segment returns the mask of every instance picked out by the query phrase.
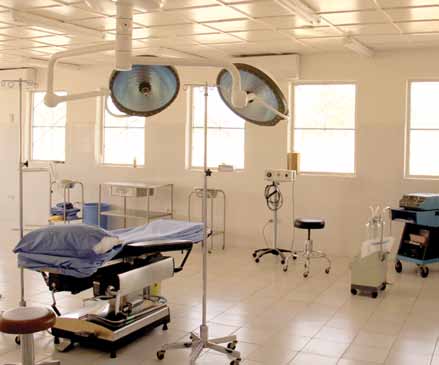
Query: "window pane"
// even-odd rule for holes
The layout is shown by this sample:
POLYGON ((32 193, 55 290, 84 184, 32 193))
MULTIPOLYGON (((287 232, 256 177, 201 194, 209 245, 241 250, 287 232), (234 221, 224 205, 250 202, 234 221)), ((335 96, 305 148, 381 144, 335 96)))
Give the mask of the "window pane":
POLYGON ((65 161, 65 128, 59 127, 32 127, 32 160, 44 160, 65 161))
POLYGON ((296 128, 355 128, 355 109, 356 87, 354 84, 337 84, 311 85, 296 85, 294 97, 294 123, 296 128))
MULTIPOLYGON (((208 87, 208 126, 211 127, 240 128, 244 128, 245 121, 237 115, 231 111, 229 107, 222 100, 216 87, 208 87)), ((204 127, 204 105, 205 101, 204 92, 204 87, 193 87, 193 127, 204 127)))
POLYGON ((294 131, 294 142, 295 150, 301 154, 300 169, 306 172, 323 172, 346 173, 353 173, 355 164, 354 158, 355 154, 355 130, 328 131, 320 130, 299 130, 294 131))
MULTIPOLYGON (((44 100, 45 92, 32 92, 33 100, 32 122, 33 126, 44 126, 48 127, 55 126, 61 127, 66 125, 66 113, 67 103, 63 102, 59 104, 54 108, 48 107, 44 104, 44 100)), ((57 94, 62 95, 66 95, 66 92, 57 92, 57 94)))
POLYGON ((410 100, 411 98, 410 115, 410 128, 423 129, 427 128, 434 129, 439 129, 439 105, 438 101, 439 97, 439 82, 411 82, 411 93, 410 100))
MULTIPOLYGON (((208 167, 216 167, 221 164, 228 164, 232 165, 237 169, 244 169, 244 153, 245 131, 244 129, 208 129, 208 167)), ((202 167, 204 163, 204 132, 203 128, 194 128, 192 135, 192 167, 202 167)))
POLYGON ((105 128, 104 137, 104 163, 133 165, 135 158, 137 165, 144 165, 144 155, 145 157, 144 143, 145 139, 144 128, 105 128))
POLYGON ((414 175, 424 175, 439 176, 439 130, 437 131, 412 131, 410 137, 410 145, 409 168, 409 174, 414 175))

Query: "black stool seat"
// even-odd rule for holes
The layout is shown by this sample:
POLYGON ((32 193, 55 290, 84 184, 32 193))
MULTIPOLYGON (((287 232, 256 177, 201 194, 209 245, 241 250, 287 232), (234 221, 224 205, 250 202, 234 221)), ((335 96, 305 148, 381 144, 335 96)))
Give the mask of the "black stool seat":
POLYGON ((323 229, 325 226, 325 222, 323 219, 315 218, 297 218, 294 223, 294 227, 301 229, 309 229, 307 230, 314 229, 323 229))

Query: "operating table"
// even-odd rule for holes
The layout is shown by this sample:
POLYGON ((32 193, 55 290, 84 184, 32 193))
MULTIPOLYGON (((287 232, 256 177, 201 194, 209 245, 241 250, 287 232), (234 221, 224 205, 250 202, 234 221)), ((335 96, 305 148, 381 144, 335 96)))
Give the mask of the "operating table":
POLYGON ((116 357, 116 352, 119 347, 148 330, 162 325, 165 331, 170 320, 170 311, 164 298, 151 296, 150 287, 154 284, 169 278, 182 270, 191 252, 194 242, 181 240, 159 240, 127 244, 113 259, 102 266, 91 276, 84 278, 79 278, 58 273, 56 269, 40 270, 52 294, 53 302, 52 307, 58 315, 55 326, 51 330, 55 339, 55 343, 60 351, 66 351, 71 348, 77 343, 99 348, 109 352, 112 357, 116 357), (55 293, 65 291, 77 294, 91 288, 94 296, 85 302, 84 307, 74 312, 62 315, 56 306, 55 293), (172 252, 181 252, 183 255, 180 263, 176 264, 173 258, 164 254, 172 252))

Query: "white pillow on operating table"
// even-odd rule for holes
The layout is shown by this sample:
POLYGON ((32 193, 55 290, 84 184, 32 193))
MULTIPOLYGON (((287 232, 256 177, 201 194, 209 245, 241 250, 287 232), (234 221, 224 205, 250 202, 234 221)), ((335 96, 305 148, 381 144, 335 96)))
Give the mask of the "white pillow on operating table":
POLYGON ((118 237, 106 236, 108 237, 103 237, 101 241, 96 245, 92 248, 96 254, 104 254, 109 251, 113 249, 114 247, 119 245, 123 243, 118 237))

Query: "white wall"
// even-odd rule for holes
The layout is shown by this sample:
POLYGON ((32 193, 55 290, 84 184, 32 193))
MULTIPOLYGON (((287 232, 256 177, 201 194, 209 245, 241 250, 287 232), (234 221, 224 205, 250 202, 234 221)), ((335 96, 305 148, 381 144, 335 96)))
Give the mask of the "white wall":
MULTIPOLYGON (((358 88, 358 118, 357 177, 313 176, 299 176, 296 185, 296 216, 321 216, 327 219, 327 229, 314 235, 319 246, 334 254, 353 254, 364 236, 364 226, 370 204, 390 205, 395 206, 404 192, 421 191, 439 191, 438 181, 403 179, 406 100, 406 81, 411 78, 439 78, 439 50, 412 50, 408 52, 379 53, 374 59, 366 59, 350 54, 305 55, 301 60, 301 79, 306 80, 356 81, 358 88)), ((112 180, 134 180, 169 182, 175 183, 176 215, 184 218, 187 210, 187 196, 193 186, 202 184, 202 173, 185 170, 186 93, 182 89, 177 100, 164 112, 148 120, 147 166, 142 169, 101 167, 96 165, 94 158, 94 146, 97 103, 93 100, 71 102, 68 107, 68 161, 60 170, 62 176, 85 181, 87 200, 97 200, 97 183, 112 180)), ((228 245, 255 247, 263 245, 261 228, 270 216, 263 198, 263 172, 265 168, 284 168, 286 164, 287 136, 287 123, 282 122, 272 129, 246 124, 246 168, 244 172, 229 174, 215 174, 208 183, 226 191, 228 202, 228 245)), ((16 125, 11 124, 8 114, 17 107, 14 98, 4 94, 12 92, 0 90, 0 159, 2 175, 2 191, 0 195, 0 206, 7 207, 0 214, 0 220, 14 221, 16 214, 10 195, 16 195, 14 163, 16 146, 14 129, 16 125)), ((110 71, 94 69, 86 72, 61 72, 58 87, 70 91, 82 91, 106 85, 110 71)), ((29 182, 34 193, 26 219, 33 223, 44 221, 47 209, 46 188, 43 179, 29 182)), ((214 81, 217 71, 186 70, 180 70, 181 84, 197 82, 214 81)), ((283 243, 287 246, 290 235, 290 185, 281 185, 287 199, 281 215, 283 223, 283 243)), ((287 85, 284 81, 281 85, 286 93, 287 85)), ((297 236, 300 241, 304 237, 301 232, 297 236)))

